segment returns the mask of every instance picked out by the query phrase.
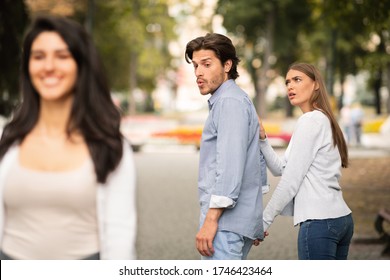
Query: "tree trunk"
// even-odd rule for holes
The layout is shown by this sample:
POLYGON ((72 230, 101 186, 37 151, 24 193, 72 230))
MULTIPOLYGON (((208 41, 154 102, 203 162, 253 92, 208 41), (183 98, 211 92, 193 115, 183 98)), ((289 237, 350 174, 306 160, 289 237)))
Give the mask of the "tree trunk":
POLYGON ((374 78, 374 85, 375 103, 375 110, 377 115, 380 115, 381 113, 381 101, 380 90, 382 83, 382 69, 379 69, 378 74, 377 72, 374 78))
MULTIPOLYGON (((127 99, 128 101, 128 114, 133 115, 137 114, 136 113, 136 106, 135 102, 134 93, 138 86, 137 81, 137 75, 138 57, 138 53, 132 48, 130 52, 130 67, 129 72, 130 70, 129 77, 129 94, 127 99)), ((135 0, 132 4, 133 4, 132 13, 133 18, 138 18, 140 9, 139 1, 135 0)))
POLYGON ((138 59, 137 54, 133 51, 131 52, 130 63, 130 70, 129 85, 128 106, 128 114, 133 115, 137 114, 136 113, 136 106, 134 96, 134 92, 137 87, 137 78, 136 78, 138 59))
POLYGON ((336 48, 337 32, 333 29, 332 31, 331 29, 330 40, 330 46, 328 55, 327 59, 326 76, 326 84, 327 90, 330 96, 334 96, 333 90, 334 80, 335 61, 336 53, 336 48))
POLYGON ((386 80, 386 85, 388 93, 387 97, 386 108, 387 115, 390 115, 390 63, 387 63, 386 68, 387 79, 386 80))
POLYGON ((265 49, 264 53, 261 67, 259 73, 258 83, 258 87, 259 91, 257 92, 256 99, 256 107, 259 114, 262 118, 266 118, 267 113, 266 110, 266 103, 265 96, 267 88, 269 85, 269 79, 268 74, 271 67, 270 63, 270 59, 269 59, 273 52, 273 46, 275 22, 275 12, 274 8, 268 13, 267 20, 267 27, 265 39, 266 39, 265 49))
POLYGON ((286 117, 289 118, 293 117, 293 112, 294 108, 291 104, 289 99, 287 95, 285 99, 285 102, 286 106, 285 104, 286 112, 286 117))

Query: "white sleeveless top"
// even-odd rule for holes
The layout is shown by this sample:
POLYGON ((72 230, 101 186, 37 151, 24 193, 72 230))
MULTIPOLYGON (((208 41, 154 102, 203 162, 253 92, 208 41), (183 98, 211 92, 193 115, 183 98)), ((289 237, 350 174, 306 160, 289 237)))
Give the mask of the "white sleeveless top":
POLYGON ((4 253, 15 259, 82 259, 99 251, 99 242, 96 200, 97 182, 92 160, 88 159, 78 168, 70 171, 52 172, 34 170, 23 167, 17 160, 11 167, 5 183, 4 194, 5 215, 4 234, 1 247, 4 253))

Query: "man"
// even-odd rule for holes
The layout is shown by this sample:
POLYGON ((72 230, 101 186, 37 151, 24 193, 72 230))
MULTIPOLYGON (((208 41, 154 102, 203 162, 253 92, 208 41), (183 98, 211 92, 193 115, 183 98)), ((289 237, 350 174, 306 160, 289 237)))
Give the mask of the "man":
POLYGON ((200 220, 200 229, 196 236, 196 246, 203 259, 246 259, 254 240, 260 240, 264 238, 262 215, 263 210, 262 197, 262 187, 266 181, 266 166, 259 147, 259 127, 258 118, 253 104, 248 96, 241 88, 236 85, 235 80, 238 76, 237 67, 239 60, 231 40, 225 36, 216 33, 194 39, 187 44, 185 54, 186 61, 193 64, 195 72, 197 84, 202 95, 211 95, 208 101, 210 112, 204 127, 201 141, 198 186, 201 211, 200 220))

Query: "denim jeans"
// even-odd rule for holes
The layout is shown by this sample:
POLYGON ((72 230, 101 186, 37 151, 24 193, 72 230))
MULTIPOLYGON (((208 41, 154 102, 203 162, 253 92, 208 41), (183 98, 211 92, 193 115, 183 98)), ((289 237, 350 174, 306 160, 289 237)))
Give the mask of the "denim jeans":
POLYGON ((218 231, 213 241, 213 245, 215 252, 211 257, 206 257, 202 256, 201 260, 245 260, 253 243, 253 240, 236 233, 231 232, 227 231, 218 231))
POLYGON ((298 256, 300 260, 347 260, 349 248, 353 234, 354 228, 353 220, 351 213, 349 215, 337 218, 320 220, 309 220, 301 223, 298 235, 298 256))

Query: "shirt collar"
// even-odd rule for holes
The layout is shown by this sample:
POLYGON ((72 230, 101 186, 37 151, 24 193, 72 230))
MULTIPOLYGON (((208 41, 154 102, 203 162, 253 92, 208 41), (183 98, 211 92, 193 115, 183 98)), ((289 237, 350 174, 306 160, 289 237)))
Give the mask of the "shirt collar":
POLYGON ((232 79, 229 79, 221 84, 218 89, 214 92, 208 100, 209 109, 211 110, 211 109, 213 105, 218 99, 224 91, 225 89, 229 87, 236 82, 232 79))

